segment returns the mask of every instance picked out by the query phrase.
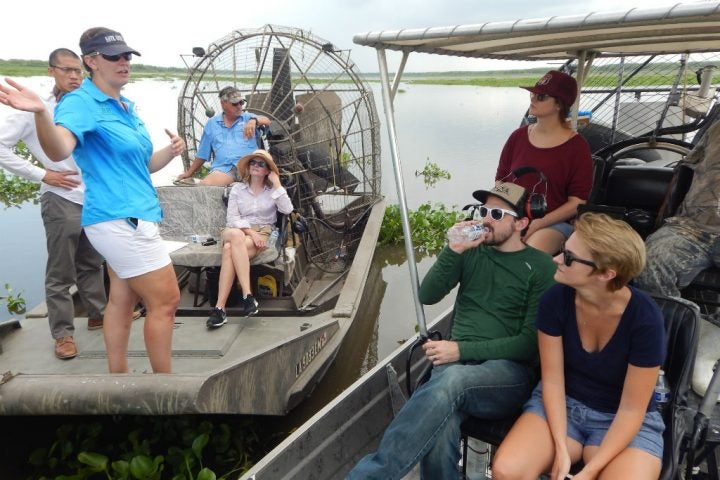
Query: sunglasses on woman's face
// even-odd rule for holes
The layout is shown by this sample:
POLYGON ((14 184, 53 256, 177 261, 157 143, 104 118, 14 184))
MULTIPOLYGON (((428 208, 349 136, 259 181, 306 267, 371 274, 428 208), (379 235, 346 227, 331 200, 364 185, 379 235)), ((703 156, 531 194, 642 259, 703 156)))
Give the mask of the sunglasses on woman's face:
POLYGON ((562 246, 561 252, 563 256, 563 262, 566 267, 571 267, 573 262, 577 262, 591 267, 597 270, 597 267, 595 263, 589 260, 581 259, 577 257, 565 248, 564 242, 562 246))
POLYGON ((546 99, 553 98, 549 95, 540 93, 540 94, 531 93, 531 97, 535 98, 537 101, 542 102, 546 100, 546 99))
POLYGON ((252 159, 253 160, 249 160, 248 164, 251 166, 256 166, 262 168, 267 168, 267 164, 265 161, 252 159))
POLYGON ((132 57, 132 53, 128 52, 116 55, 108 55, 97 52, 91 55, 94 56, 101 55, 106 61, 113 62, 117 62, 122 58, 123 58, 127 61, 131 61, 132 57))
POLYGON ((479 209, 480 216, 484 218, 489 214, 492 219, 498 221, 502 220, 506 214, 517 218, 518 217, 517 213, 506 209, 498 208, 488 208, 482 205, 479 209))

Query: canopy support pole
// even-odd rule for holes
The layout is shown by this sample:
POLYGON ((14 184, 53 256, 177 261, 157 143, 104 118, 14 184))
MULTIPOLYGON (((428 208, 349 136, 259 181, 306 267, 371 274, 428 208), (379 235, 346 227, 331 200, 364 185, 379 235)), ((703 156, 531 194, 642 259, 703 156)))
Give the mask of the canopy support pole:
POLYGON ((403 51, 402 58, 400 64, 393 80, 391 92, 391 97, 390 97, 393 102, 399 86, 400 81, 404 72, 405 67, 409 56, 409 51, 403 51))
POLYGON ((578 112, 580 100, 580 94, 585 75, 585 68, 586 50, 578 51, 577 60, 578 65, 576 77, 577 85, 577 89, 575 101, 572 107, 571 118, 571 126, 572 130, 577 131, 577 126, 578 112))
MULTIPOLYGON (((403 231, 406 256, 410 274, 410 280, 413 296, 419 332, 422 337, 427 338, 428 335, 423 307, 419 300, 419 279, 412 241, 407 204, 397 142, 394 114, 393 97, 390 84, 386 58, 385 49, 377 49, 378 62, 382 91, 382 96, 393 168, 403 231)), ((395 78, 398 82, 401 75, 401 68, 395 78)), ((397 84, 392 87, 397 89, 397 84)), ((408 59, 404 55, 404 60, 408 59)))

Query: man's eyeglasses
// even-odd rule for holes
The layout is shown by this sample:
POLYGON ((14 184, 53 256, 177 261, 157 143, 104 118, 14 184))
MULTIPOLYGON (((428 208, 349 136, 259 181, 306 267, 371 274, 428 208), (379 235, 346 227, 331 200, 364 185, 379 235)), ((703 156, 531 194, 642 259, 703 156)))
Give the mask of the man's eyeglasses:
POLYGON ((261 168, 267 168, 267 164, 265 161, 252 159, 253 160, 249 160, 248 164, 251 166, 257 166, 261 168))
POLYGON ((563 256, 563 262, 566 267, 570 267, 574 261, 591 267, 597 269, 597 265, 593 262, 589 260, 581 259, 573 255, 570 251, 566 250, 564 242, 562 246, 561 252, 563 256))
POLYGON ((541 93, 540 94, 532 93, 531 92, 531 97, 535 98, 537 101, 542 102, 549 98, 553 98, 550 95, 541 93))
POLYGON ((235 107, 239 106, 243 106, 246 102, 247 101, 243 99, 236 102, 230 102, 232 106, 236 106, 235 107))
POLYGON ((50 65, 50 67, 60 71, 64 74, 74 74, 80 76, 84 75, 83 74, 83 70, 79 68, 69 67, 63 67, 54 65, 50 65))
POLYGON ((99 52, 95 52, 90 56, 96 56, 101 55, 106 61, 113 62, 118 62, 122 58, 128 61, 132 61, 132 53, 128 52, 116 55, 109 55, 103 54, 99 52))
POLYGON ((491 219, 498 221, 502 220, 506 214, 517 218, 519 215, 515 212, 510 210, 499 208, 488 208, 482 205, 479 209, 480 217, 486 218, 489 212, 491 219))

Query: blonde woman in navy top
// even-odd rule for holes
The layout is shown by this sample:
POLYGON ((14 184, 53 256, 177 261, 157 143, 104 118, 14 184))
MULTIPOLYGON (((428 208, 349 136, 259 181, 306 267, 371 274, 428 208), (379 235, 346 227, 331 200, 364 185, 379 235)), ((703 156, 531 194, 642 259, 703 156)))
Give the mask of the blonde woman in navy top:
POLYGON ((652 298, 627 284, 645 265, 645 247, 639 235, 626 223, 603 214, 585 213, 575 222, 575 230, 554 260, 557 265, 555 277, 557 284, 547 290, 540 300, 537 319, 541 372, 541 381, 526 404, 523 413, 499 448, 493 464, 493 480, 537 478, 541 473, 550 473, 550 480, 563 480, 572 465, 582 459, 584 466, 573 478, 577 480, 599 479, 614 480, 655 480, 659 477, 663 452, 663 420, 651 398, 665 354, 665 335, 662 313, 652 298))

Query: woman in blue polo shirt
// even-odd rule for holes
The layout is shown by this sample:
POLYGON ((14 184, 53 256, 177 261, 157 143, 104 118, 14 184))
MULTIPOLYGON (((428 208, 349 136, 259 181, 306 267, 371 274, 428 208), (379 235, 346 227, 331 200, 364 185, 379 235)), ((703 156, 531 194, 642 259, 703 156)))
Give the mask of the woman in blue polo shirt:
POLYGON ((126 44, 121 33, 102 27, 85 30, 80 39, 83 63, 90 76, 84 80, 80 88, 64 97, 55 110, 55 123, 36 94, 7 79, 13 89, 0 85, 0 101, 15 108, 35 112, 37 129, 43 149, 51 159, 58 161, 72 154, 81 169, 86 187, 82 224, 91 243, 106 259, 110 281, 110 293, 104 319, 104 335, 110 373, 128 373, 127 352, 134 305, 141 299, 147 311, 144 330, 146 347, 152 370, 157 373, 169 373, 171 369, 172 336, 175 312, 179 301, 179 290, 170 258, 160 238, 157 223, 163 218, 159 202, 149 174, 164 167, 185 149, 184 140, 166 130, 170 140, 169 145, 153 153, 153 146, 144 124, 137 115, 132 102, 119 93, 129 80, 131 55, 141 55, 126 44))
POLYGON ((603 214, 585 213, 576 221, 574 230, 555 259, 557 284, 547 290, 540 300, 537 318, 539 349, 541 361, 541 381, 524 407, 524 411, 500 447, 493 463, 493 480, 536 478, 542 473, 550 473, 551 480, 564 479, 572 464, 583 460, 584 466, 574 479, 658 479, 661 469, 664 424, 651 396, 665 355, 665 336, 662 313, 651 297, 627 283, 644 269, 645 247, 639 235, 627 224, 603 214))

